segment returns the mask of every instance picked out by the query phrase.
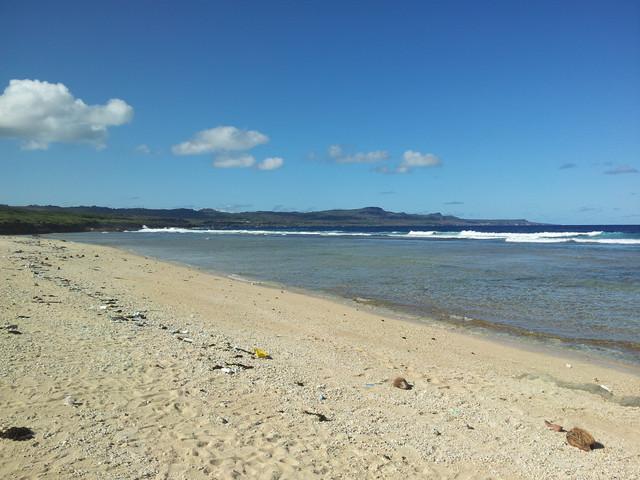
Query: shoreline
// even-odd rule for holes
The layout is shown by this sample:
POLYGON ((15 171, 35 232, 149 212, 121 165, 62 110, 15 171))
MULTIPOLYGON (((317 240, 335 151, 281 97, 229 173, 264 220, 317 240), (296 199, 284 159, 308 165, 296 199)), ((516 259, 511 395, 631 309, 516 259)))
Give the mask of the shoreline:
MULTIPOLYGON (((370 297, 358 304, 373 307, 381 314, 413 322, 451 325, 463 332, 467 331, 473 334, 479 333, 489 338, 510 343, 522 343, 523 348, 548 348, 556 355, 585 355, 600 363, 608 363, 631 367, 640 366, 640 342, 600 338, 577 338, 548 331, 538 331, 522 326, 515 325, 506 320, 486 320, 491 317, 490 312, 482 318, 478 317, 467 317, 465 313, 434 308, 426 310, 416 305, 395 303, 370 297)), ((244 275, 248 281, 281 288, 295 289, 299 293, 340 302, 356 299, 356 303, 346 303, 353 306, 359 303, 352 293, 333 290, 329 287, 317 289, 293 286, 266 278, 255 277, 244 275)), ((162 261, 167 261, 178 266, 188 266, 202 272, 206 272, 223 277, 242 278, 232 270, 226 271, 175 260, 163 258, 152 254, 152 258, 162 261)), ((138 252, 123 245, 109 245, 110 246, 133 254, 146 255, 146 252, 138 252)), ((101 244, 89 242, 92 246, 101 244)), ((57 238, 53 235, 49 238, 57 238)), ((69 241, 75 241, 72 237, 69 241)))
MULTIPOLYGON (((619 353, 616 349, 610 353, 589 350, 589 346, 576 343, 566 338, 532 332, 528 334, 513 333, 513 327, 486 321, 473 319, 470 323, 448 319, 451 315, 446 314, 440 319, 403 310, 392 305, 388 306, 374 299, 344 296, 323 291, 316 291, 265 280, 203 268, 195 265, 149 257, 181 267, 191 268, 199 272, 276 290, 283 288, 302 295, 330 302, 353 309, 362 309, 374 315, 387 318, 392 318, 401 322, 408 322, 415 325, 443 329, 465 336, 482 339, 488 342, 510 347, 528 352, 551 356, 561 360, 579 361, 594 364, 636 376, 640 379, 640 360, 635 362, 623 357, 617 357, 612 354, 619 353)), ((130 253, 136 253, 122 249, 130 253)))
POLYGON ((640 390, 637 371, 627 372, 585 360, 562 357, 529 351, 443 325, 401 320, 357 303, 353 305, 276 286, 221 277, 198 268, 153 259, 119 249, 39 237, 0 237, 1 323, 17 323, 19 336, 0 329, 0 430, 13 425, 33 428, 36 443, 0 440, 7 453, 0 461, 0 476, 75 478, 379 478, 567 478, 633 478, 640 454, 640 390), (563 435, 545 429, 544 419, 587 429, 606 447, 586 453, 567 445, 563 435), (414 388, 406 392, 389 385, 394 376, 404 376, 414 388), (255 358, 252 348, 266 349, 271 359, 255 358))
POLYGON ((404 308, 374 299, 343 296, 339 294, 321 290, 312 290, 258 278, 250 277, 178 261, 140 254, 126 248, 79 242, 67 239, 63 241, 108 248, 179 267, 191 269, 200 273, 272 289, 285 289, 305 296, 328 301, 351 308, 357 309, 361 308, 375 315, 393 318, 400 321, 446 329, 459 334, 482 338, 487 341, 531 352, 549 355, 562 360, 593 363, 606 368, 611 368, 640 377, 640 356, 637 362, 627 358, 638 350, 615 350, 601 351, 593 350, 599 341, 594 339, 596 345, 582 344, 571 339, 532 331, 508 325, 472 318, 470 322, 453 319, 451 314, 442 311, 441 318, 431 315, 411 312, 409 307, 404 308))

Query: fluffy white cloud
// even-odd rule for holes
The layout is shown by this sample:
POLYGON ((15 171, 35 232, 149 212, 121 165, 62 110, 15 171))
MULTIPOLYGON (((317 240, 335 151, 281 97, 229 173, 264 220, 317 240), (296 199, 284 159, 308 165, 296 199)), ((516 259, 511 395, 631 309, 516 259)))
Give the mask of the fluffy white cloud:
POLYGON ((255 159, 252 155, 244 153, 239 154, 222 154, 215 157, 213 164, 214 167, 219 168, 245 168, 252 167, 255 163, 255 159))
POLYGON ((435 167, 442 164, 441 160, 436 155, 428 153, 426 155, 416 151, 408 150, 403 153, 403 159, 399 165, 392 167, 384 165, 377 167, 374 171, 378 173, 389 174, 403 174, 408 173, 417 168, 435 167))
POLYGON ((47 149, 51 142, 91 143, 100 149, 105 146, 108 127, 122 125, 132 120, 133 108, 121 99, 110 99, 105 105, 87 105, 80 99, 75 99, 66 86, 60 83, 55 84, 37 80, 21 80, 13 79, 0 97, 0 137, 23 139, 23 149, 47 149))
POLYGON ((283 166, 284 162, 283 158, 279 157, 270 157, 265 159, 257 165, 257 168, 261 170, 275 170, 280 168, 283 166))
POLYGON ((389 155, 387 151, 380 150, 368 152, 360 152, 353 154, 347 154, 340 145, 331 145, 328 150, 329 156, 338 163, 373 163, 385 160, 389 158, 389 155))
POLYGON ((436 155, 428 153, 426 155, 416 151, 408 150, 403 153, 403 160, 400 165, 399 168, 408 170, 413 168, 432 167, 441 165, 441 161, 436 155))
POLYGON ((219 126, 217 127, 197 132, 190 140, 186 141, 172 147, 173 153, 177 155, 191 155, 202 154, 220 151, 239 151, 248 150, 254 147, 268 142, 270 138, 260 132, 252 130, 242 130, 232 126, 219 126))

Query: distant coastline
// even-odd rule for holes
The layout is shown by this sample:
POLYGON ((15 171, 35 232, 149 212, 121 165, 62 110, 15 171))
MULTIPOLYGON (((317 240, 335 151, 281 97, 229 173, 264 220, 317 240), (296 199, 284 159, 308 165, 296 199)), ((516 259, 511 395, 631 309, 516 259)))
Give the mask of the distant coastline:
POLYGON ((115 208, 92 206, 67 207, 30 205, 26 206, 16 206, 0 205, 0 234, 33 234, 102 231, 119 231, 139 229, 145 226, 152 228, 213 228, 217 229, 248 228, 293 228, 300 227, 331 228, 364 226, 369 227, 443 226, 515 226, 544 225, 523 219, 465 219, 440 213, 422 214, 410 214, 402 212, 390 212, 378 207, 368 207, 357 209, 340 209, 310 212, 293 212, 259 211, 232 213, 209 209, 171 209, 115 208))

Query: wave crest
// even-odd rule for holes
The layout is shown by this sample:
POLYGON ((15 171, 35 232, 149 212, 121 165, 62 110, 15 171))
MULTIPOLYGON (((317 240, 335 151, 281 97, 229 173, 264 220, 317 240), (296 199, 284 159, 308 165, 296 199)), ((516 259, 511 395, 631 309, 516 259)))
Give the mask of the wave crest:
POLYGON ((560 232, 537 232, 527 233, 505 232, 484 232, 472 230, 452 231, 428 231, 412 230, 406 233, 398 232, 351 232, 336 230, 330 231, 300 230, 261 230, 239 229, 192 229, 175 227, 159 228, 151 228, 145 226, 136 232, 142 233, 203 233, 213 235, 246 235, 269 236, 306 236, 329 237, 371 237, 437 240, 488 240, 501 241, 509 243, 565 243, 572 242, 577 243, 633 245, 640 245, 640 238, 620 238, 621 233, 599 231, 579 232, 572 231, 560 232))

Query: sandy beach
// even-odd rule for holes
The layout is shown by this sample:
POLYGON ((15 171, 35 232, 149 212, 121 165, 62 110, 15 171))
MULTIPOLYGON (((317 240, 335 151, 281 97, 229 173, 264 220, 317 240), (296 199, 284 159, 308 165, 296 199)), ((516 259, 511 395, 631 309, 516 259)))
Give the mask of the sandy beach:
POLYGON ((108 248, 34 237, 0 237, 0 431, 27 426, 34 435, 21 441, 0 437, 0 479, 60 478, 117 479, 284 478, 379 478, 640 479, 640 367, 615 368, 581 357, 527 349, 449 327, 404 321, 380 314, 366 305, 349 304, 207 273, 108 248), (603 447, 585 452, 567 444, 566 434, 547 429, 544 420, 589 431, 603 447), (391 381, 400 375, 413 387, 409 391, 393 387, 391 381), (256 347, 270 357, 258 358, 256 347))

